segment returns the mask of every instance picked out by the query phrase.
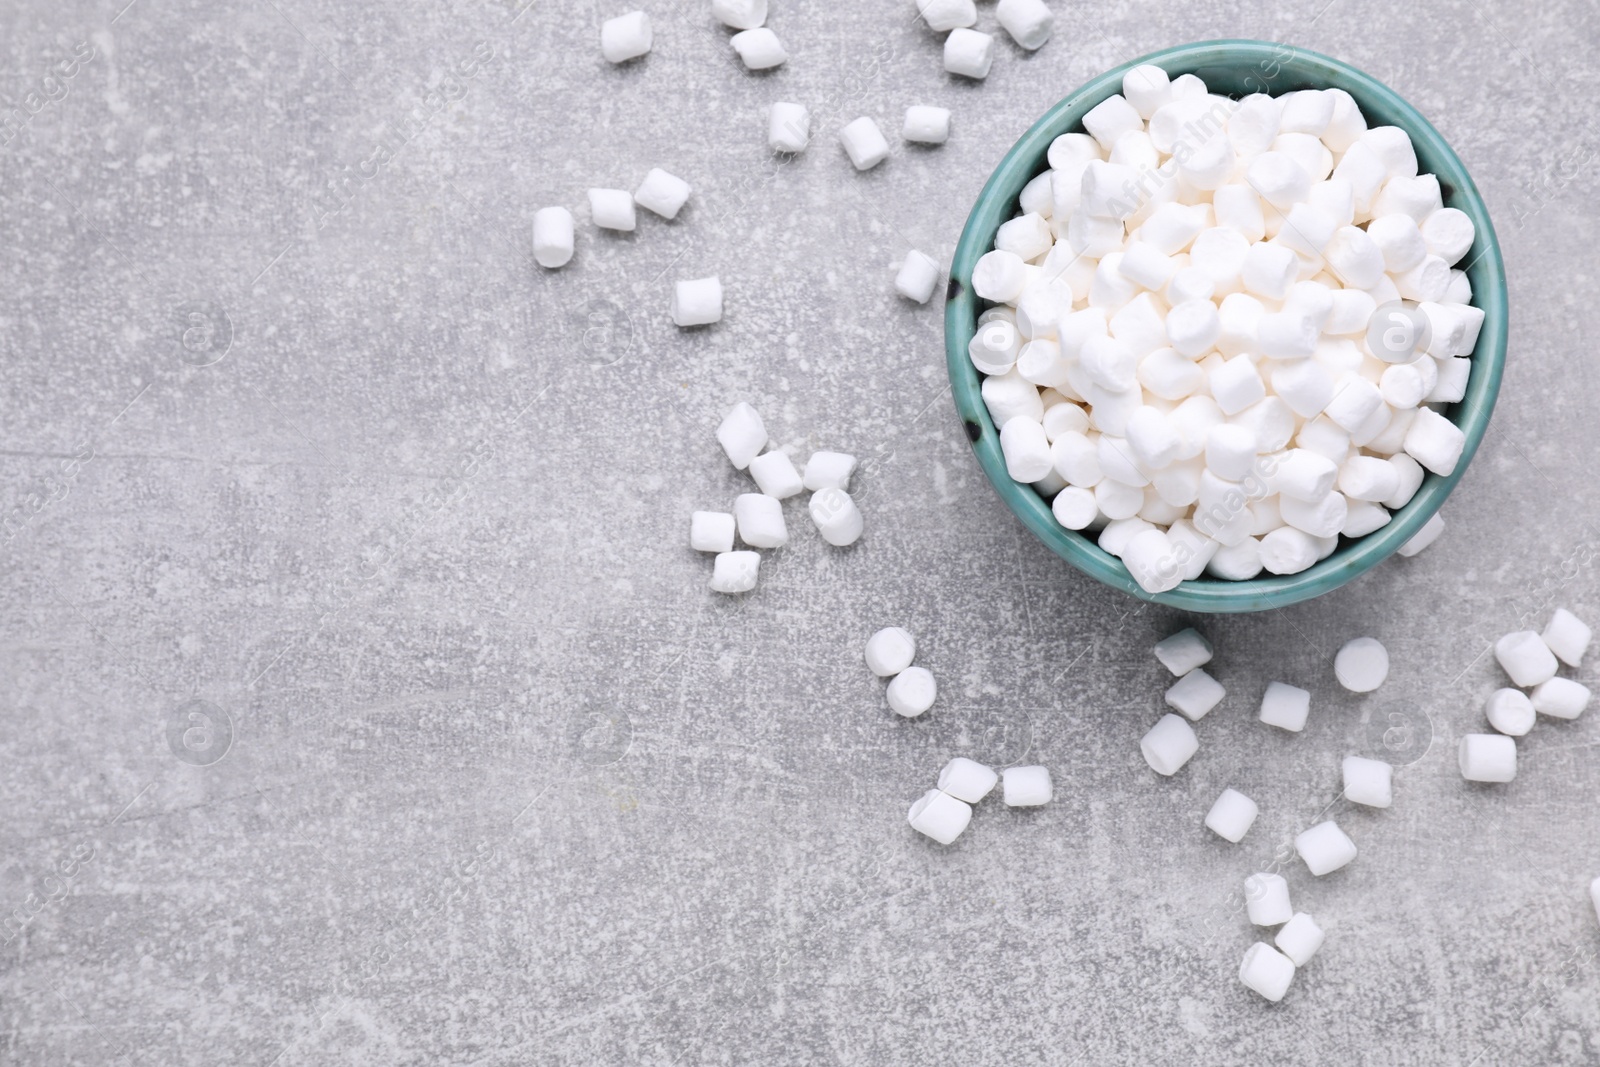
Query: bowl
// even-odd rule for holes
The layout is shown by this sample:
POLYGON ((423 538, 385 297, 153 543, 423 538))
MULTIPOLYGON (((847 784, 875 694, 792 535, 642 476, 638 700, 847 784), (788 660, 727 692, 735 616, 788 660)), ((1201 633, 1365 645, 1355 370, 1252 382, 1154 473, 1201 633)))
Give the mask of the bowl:
POLYGON ((1502 258, 1485 205, 1460 159, 1436 130, 1417 110, 1379 80, 1341 61, 1294 46, 1254 40, 1219 40, 1183 45, 1143 56, 1092 79, 1049 110, 1005 155, 980 194, 964 228, 953 259, 945 312, 947 361, 955 403, 981 467, 1006 506, 1052 551, 1097 580, 1148 601, 1200 612, 1238 613, 1276 608, 1313 598, 1347 583, 1394 553, 1433 516, 1465 471, 1485 433, 1502 376, 1507 330, 1507 298, 1502 258), (984 304, 971 289, 971 272, 979 257, 992 248, 999 225, 1018 214, 1017 199, 1025 183, 1047 168, 1046 151, 1057 135, 1080 130, 1082 116, 1094 105, 1119 91, 1126 70, 1148 62, 1172 74, 1195 73, 1215 92, 1235 97, 1263 91, 1272 95, 1305 88, 1342 88, 1354 98, 1371 125, 1395 125, 1407 131, 1415 145, 1420 171, 1437 174, 1445 204, 1466 212, 1476 227, 1476 241, 1464 258, 1475 305, 1485 312, 1465 396, 1445 414, 1466 433, 1465 449, 1451 476, 1428 474, 1414 498, 1379 530, 1358 539, 1343 539, 1331 555, 1299 574, 1234 581, 1200 578, 1160 593, 1145 592, 1123 563, 1083 534, 1062 528, 1037 490, 1008 476, 996 428, 981 397, 981 379, 966 351, 984 304))

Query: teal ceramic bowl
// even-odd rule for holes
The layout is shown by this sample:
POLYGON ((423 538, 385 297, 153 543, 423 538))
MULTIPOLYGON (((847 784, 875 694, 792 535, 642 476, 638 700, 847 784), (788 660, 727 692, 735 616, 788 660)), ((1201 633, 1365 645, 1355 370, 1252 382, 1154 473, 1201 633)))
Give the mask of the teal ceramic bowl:
POLYGON ((1430 519, 1462 476, 1485 433, 1501 380, 1507 333, 1507 299, 1502 258, 1485 205, 1461 161, 1437 131, 1417 110, 1377 79, 1335 59, 1287 45, 1251 40, 1221 40, 1180 46, 1141 57, 1092 79, 1052 108, 1007 153, 980 194, 964 228, 954 256, 945 313, 947 360, 955 402, 981 467, 1006 506, 1050 549, 1090 576, 1139 598, 1193 611, 1235 613, 1281 607, 1315 597, 1345 584, 1390 556, 1430 519), (1438 175, 1445 203, 1469 214, 1476 228, 1476 242, 1463 259, 1473 289, 1473 303, 1485 312, 1466 395, 1446 413, 1465 432, 1467 445, 1450 477, 1429 474, 1412 501, 1379 530, 1360 539, 1344 539, 1329 557, 1300 574, 1233 581, 1201 578, 1156 595, 1143 591, 1119 559, 1100 549, 1091 538, 1058 525, 1047 502, 1031 486, 1013 481, 1007 473, 996 428, 981 398, 981 378, 966 352, 985 304, 970 289, 971 272, 979 257, 992 248, 999 225, 1018 214, 1017 199, 1025 183, 1047 168, 1046 150, 1058 134, 1081 130, 1081 117, 1098 102, 1119 91, 1127 69, 1145 63, 1157 64, 1173 76, 1194 72, 1214 91, 1236 97, 1262 91, 1273 95, 1304 88, 1342 88, 1352 95, 1370 124, 1405 128, 1413 140, 1421 171, 1438 175))

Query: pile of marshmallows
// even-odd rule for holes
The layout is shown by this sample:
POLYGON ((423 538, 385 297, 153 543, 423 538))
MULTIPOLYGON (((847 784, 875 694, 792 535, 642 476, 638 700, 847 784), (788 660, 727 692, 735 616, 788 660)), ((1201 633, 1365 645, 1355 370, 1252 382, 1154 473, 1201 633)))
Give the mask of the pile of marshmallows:
POLYGON ((970 278, 976 294, 995 305, 983 313, 969 349, 1011 476, 1053 499, 1053 515, 1067 529, 1099 531, 1099 547, 1121 558, 1144 589, 1161 592, 1204 573, 1228 580, 1301 572, 1334 551, 1339 537, 1357 538, 1380 528, 1415 495, 1427 471, 1449 476, 1464 450, 1465 434, 1440 411, 1464 395, 1482 319, 1465 272, 1451 269, 1474 244, 1474 225, 1464 212, 1443 206, 1438 177, 1421 173, 1409 135, 1397 127, 1370 127, 1349 94, 1335 88, 1231 99, 1210 93, 1200 78, 1142 65, 1127 72, 1122 90, 1087 112, 1083 132, 1059 136, 1048 151, 1049 168, 1023 188, 1018 216, 1005 223, 970 278))
MULTIPOLYGON (((1011 807, 1037 807, 1049 803, 1054 793, 1048 769, 1042 766, 1013 766, 1000 772, 965 757, 955 757, 940 771, 936 786, 914 802, 908 812, 910 827, 944 845, 952 844, 966 828, 972 818, 972 806, 988 795, 999 782, 1004 803, 1011 807)), ((929 670, 912 665, 916 651, 915 637, 901 627, 886 627, 874 633, 865 644, 864 659, 874 676, 891 679, 886 689, 886 702, 896 714, 910 719, 921 715, 933 705, 938 690, 929 670)))
POLYGON ((1492 783, 1512 782, 1517 772, 1515 738, 1528 734, 1539 714, 1566 720, 1578 719, 1590 702, 1590 689, 1575 680, 1558 676, 1559 662, 1577 669, 1592 637, 1591 628, 1563 607, 1556 610, 1542 634, 1531 630, 1506 634, 1493 645, 1496 659, 1517 688, 1499 688, 1487 700, 1486 715, 1494 734, 1472 733, 1461 738, 1458 755, 1461 774, 1468 780, 1492 783))
POLYGON ((696 551, 716 553, 710 586, 713 591, 731 594, 748 592, 756 586, 760 559, 758 552, 734 549, 734 535, 751 548, 780 548, 789 542, 781 501, 810 490, 808 511, 824 541, 841 548, 853 544, 865 530, 862 514, 846 490, 857 463, 853 455, 827 451, 814 452, 801 473, 786 453, 776 449, 763 453, 770 440, 758 411, 741 401, 724 417, 716 432, 717 439, 736 469, 749 471, 760 492, 738 495, 732 512, 695 511, 691 518, 690 545, 696 551))

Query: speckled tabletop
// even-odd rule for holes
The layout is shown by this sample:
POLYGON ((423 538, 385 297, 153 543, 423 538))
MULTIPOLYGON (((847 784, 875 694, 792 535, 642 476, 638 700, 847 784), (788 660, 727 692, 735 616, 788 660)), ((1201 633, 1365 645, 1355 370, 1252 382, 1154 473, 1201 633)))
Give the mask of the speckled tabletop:
POLYGON ((1031 56, 1003 41, 986 84, 952 80, 910 3, 774 0, 771 21, 793 57, 772 74, 746 74, 700 0, 639 0, 655 20, 655 52, 623 68, 602 61, 595 4, 14 0, 4 8, 0 446, 0 685, 3 824, 0 1061, 18 1064, 1566 1064, 1600 1060, 1600 930, 1585 887, 1600 871, 1600 720, 1540 723, 1508 787, 1464 784, 1453 751, 1501 680, 1487 645, 1562 604, 1597 622, 1597 127, 1599 8, 1558 3, 1059 4, 1055 39, 1031 56), (894 296, 893 265, 912 246, 948 261, 968 206, 1004 149, 1050 104, 1097 71, 1158 47, 1215 36, 1268 37, 1339 56, 1385 79, 1435 121, 1470 166, 1497 222, 1511 284, 1512 342, 1500 407, 1435 546, 1315 601, 1264 615, 1201 619, 1229 697, 1201 726, 1202 752, 1173 780, 1156 778, 1136 750, 1166 685, 1152 642, 1195 619, 1100 588, 1049 554, 997 505, 962 436, 945 383, 939 311, 894 296), (735 400, 752 401, 784 448, 857 453, 865 539, 830 550, 791 503, 792 544, 767 556, 753 596, 718 598, 685 538, 691 510, 726 507, 749 483, 721 457, 712 430, 735 400), (1050 767, 1057 800, 1037 811, 984 804, 958 844, 944 849, 908 830, 905 809, 951 755, 1050 767), (1255 938, 1237 891, 1255 869, 1280 869, 1329 940, 1275 1007, 1238 985, 1238 959, 1255 938), (943 688, 932 713, 898 721, 859 659, 865 636, 891 622, 912 629, 943 688), (855 174, 835 141, 840 124, 865 113, 893 131, 912 102, 951 108, 952 140, 855 174), (588 186, 634 187, 652 165, 686 177, 695 194, 676 223, 646 216, 629 236, 599 235, 587 222, 588 186), (1285 843, 1326 811, 1359 843, 1353 865, 1314 880, 1285 843), (1335 687, 1333 650, 1365 632, 1391 649, 1391 680, 1367 699, 1335 687), (532 212, 556 202, 579 214, 578 257, 558 273, 531 264, 532 212), (717 273, 727 286, 725 320, 681 332, 666 317, 673 279, 717 273), (1355 751, 1399 765, 1391 811, 1340 801, 1339 758, 1355 751), (783 98, 813 105, 813 148, 782 166, 765 150, 763 108, 783 98), (1262 688, 1275 678, 1313 691, 1311 725, 1296 737, 1253 721, 1262 688), (1262 804, 1257 827, 1236 847, 1204 832, 1200 816, 1225 785, 1262 804))

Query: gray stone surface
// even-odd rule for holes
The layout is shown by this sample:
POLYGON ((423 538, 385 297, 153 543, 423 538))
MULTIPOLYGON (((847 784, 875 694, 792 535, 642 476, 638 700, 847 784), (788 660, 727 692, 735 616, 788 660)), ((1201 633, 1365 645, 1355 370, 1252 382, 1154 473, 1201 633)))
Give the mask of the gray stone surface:
POLYGON ((597 23, 629 5, 137 1, 28 3, 4 10, 2 92, 44 105, 0 147, 5 384, 0 409, 0 686, 3 823, 0 1061, 19 1064, 1072 1063, 1592 1064, 1600 1054, 1600 934, 1584 888, 1600 871, 1600 722, 1540 723, 1509 787, 1463 784, 1453 751, 1499 680, 1487 643, 1561 603, 1600 622, 1596 553, 1596 66, 1600 13, 1587 3, 1061 4, 1056 39, 1031 56, 1002 41, 987 84, 954 83, 909 4, 773 0, 790 64, 766 76, 743 72, 699 1, 640 0, 656 20, 655 53, 622 69, 600 60, 597 23), (1214 35, 1275 38, 1338 55, 1385 78, 1435 120, 1471 166, 1500 227, 1514 302, 1510 362, 1490 437, 1447 508, 1444 539, 1321 600, 1265 615, 1203 619, 1229 699, 1201 725, 1202 753, 1172 781, 1151 775, 1136 750, 1166 682, 1148 647, 1189 619, 1100 588, 1048 554, 997 503, 964 443, 944 382, 940 314, 891 295, 892 264, 911 246, 948 259, 969 204, 1004 149, 1049 104, 1100 69, 1147 50, 1214 35), (751 400, 784 447, 857 452, 867 537, 848 552, 827 548, 791 503, 792 544, 766 556, 759 592, 741 600, 708 594, 709 562, 685 548, 688 514, 746 489, 711 437, 724 409, 751 400), (1327 945, 1276 1007, 1238 986, 1237 962, 1253 939, 1236 891, 1325 809, 1359 842, 1357 862, 1321 880, 1283 861, 1295 901, 1328 929, 1327 945), (935 847, 906 828, 905 807, 953 754, 1050 766, 1058 799, 1032 812, 985 804, 955 847, 935 847), (859 659, 865 636, 889 622, 914 630, 943 695, 923 720, 895 720, 859 659), (953 140, 856 175, 833 139, 844 120, 870 113, 893 135, 905 105, 952 107, 953 140), (696 187, 682 218, 611 237, 586 225, 585 188, 633 185, 658 164, 696 187), (1337 799, 1340 756, 1379 753, 1401 764, 1392 811, 1354 810, 1337 799), (1394 656, 1390 683, 1364 700, 1335 689, 1332 652, 1361 632, 1380 636, 1394 656), (762 107, 780 98, 816 106, 818 143, 786 167, 764 151, 762 107), (671 280, 716 272, 728 287, 725 322, 683 333, 666 320, 671 280), (578 209, 580 253, 559 273, 532 266, 527 227, 547 202, 578 209), (1291 737, 1253 722, 1255 700, 1275 677, 1313 689, 1312 725, 1291 737), (1263 816, 1239 847, 1207 835, 1199 819, 1225 785, 1255 797, 1263 816), (45 80, 82 41, 94 51, 64 83, 45 80))

